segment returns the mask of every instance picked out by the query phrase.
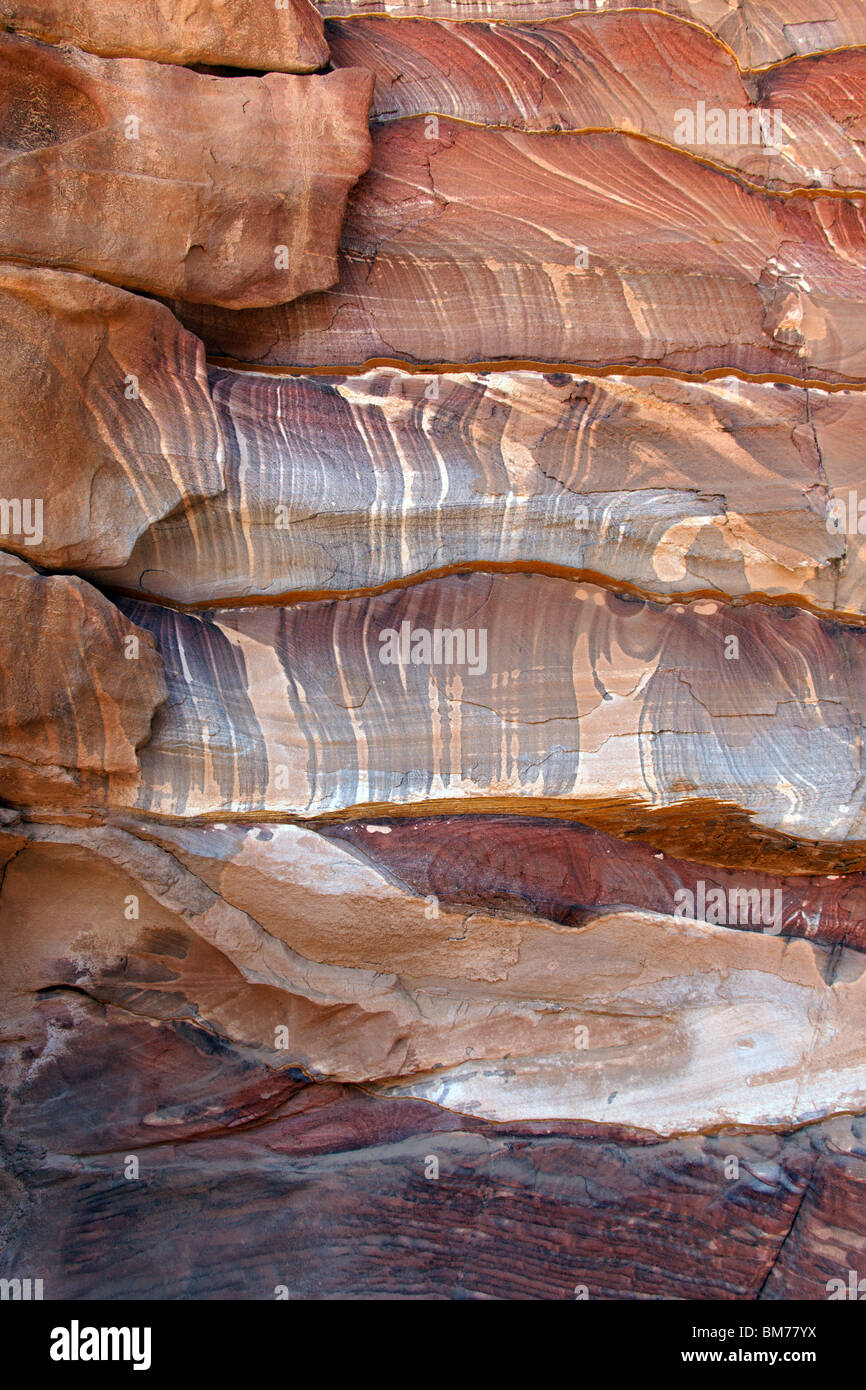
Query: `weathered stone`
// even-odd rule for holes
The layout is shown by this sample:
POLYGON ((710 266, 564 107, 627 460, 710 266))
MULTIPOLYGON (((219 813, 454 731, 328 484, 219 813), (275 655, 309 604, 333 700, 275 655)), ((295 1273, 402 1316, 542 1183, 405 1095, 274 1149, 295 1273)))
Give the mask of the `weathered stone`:
POLYGON ((125 563, 142 531, 185 503, 223 491, 225 453, 220 424, 212 406, 202 344, 180 328, 166 307, 80 275, 8 264, 0 265, 0 348, 7 373, 0 408, 0 488, 12 511, 4 523, 0 546, 44 567, 94 569, 125 563), (16 522, 15 501, 23 512, 16 522))
POLYGON ((166 697, 161 661, 151 635, 135 626, 91 586, 76 577, 42 577, 14 555, 0 554, 0 731, 0 796, 4 801, 38 803, 58 798, 70 805, 85 799, 94 806, 103 802, 109 782, 130 794, 139 781, 138 750, 150 733, 153 716, 166 697))
POLYGON ((808 192, 785 197, 749 187, 677 150, 624 134, 546 134, 478 127, 442 118, 435 133, 421 116, 381 126, 374 131, 373 166, 351 197, 343 235, 340 279, 333 289, 284 306, 231 313, 205 306, 184 308, 184 321, 203 337, 210 353, 241 362, 294 367, 352 367, 378 361, 464 365, 491 363, 563 365, 574 370, 639 366, 690 374, 729 369, 831 383, 866 379, 866 241, 862 198, 808 192))
POLYGON ((195 4, 180 4, 175 0, 137 0, 133 6, 122 6, 118 0, 78 0, 61 5, 55 0, 0 0, 0 23, 7 28, 45 41, 71 43, 79 48, 105 56, 146 58, 177 64, 206 64, 305 73, 324 67, 328 61, 328 47, 324 37, 322 20, 309 0, 282 0, 281 5, 257 3, 253 0, 231 3, 227 0, 195 0, 195 4))
POLYGON ((321 76, 212 77, 171 66, 128 59, 105 59, 4 34, 0 47, 0 255, 84 273, 140 291, 235 307, 274 304, 331 284, 337 277, 336 254, 347 194, 370 160, 367 118, 372 76, 354 68, 321 76))
POLYGON ((550 132, 611 130, 639 135, 708 162, 730 168, 746 183, 777 188, 862 189, 866 178, 862 123, 852 113, 862 109, 866 92, 866 54, 858 47, 791 62, 756 76, 741 71, 734 53, 709 33, 653 9, 605 10, 545 23, 475 23, 366 17, 329 24, 334 64, 367 67, 377 73, 373 112, 379 121, 431 114, 500 128, 550 132))

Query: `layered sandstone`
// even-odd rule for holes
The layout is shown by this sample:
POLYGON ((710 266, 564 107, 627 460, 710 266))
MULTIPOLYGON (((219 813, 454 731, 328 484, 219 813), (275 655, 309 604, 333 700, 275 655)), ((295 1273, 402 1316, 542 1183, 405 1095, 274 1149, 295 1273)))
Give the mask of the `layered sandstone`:
POLYGON ((0 1111, 0 1276, 44 1279, 46 1298, 824 1299, 857 1268, 864 1244, 866 951, 864 328, 863 14, 849 0, 665 0, 653 7, 488 0, 306 5, 93 6, 1 2, 0 322, 7 386, 0 412, 0 1111), (714 110, 737 117, 722 139, 705 139, 714 110))
POLYGON ((377 1094, 415 1097, 492 1120, 567 1120, 617 1124, 658 1134, 697 1132, 729 1123, 759 1126, 798 1124, 866 1105, 861 1045, 866 987, 860 952, 672 916, 613 911, 574 929, 544 920, 450 911, 389 886, 338 843, 293 826, 184 830, 163 826, 138 834, 114 827, 21 826, 26 845, 8 865, 4 882, 4 975, 15 1009, 32 1009, 34 994, 70 987, 101 1003, 164 1021, 188 1018, 276 1068, 296 1067, 321 1080, 365 1082, 377 1094), (104 904, 105 920, 95 932, 82 891, 104 904))
POLYGON ((854 0, 824 0, 818 14, 812 0, 684 0, 658 0, 654 5, 636 6, 632 0, 605 0, 601 6, 594 0, 317 0, 317 10, 330 19, 350 19, 384 13, 401 23, 410 18, 457 21, 490 21, 499 24, 532 24, 544 33, 547 22, 587 11, 590 18, 603 20, 605 12, 652 10, 684 21, 688 26, 705 31, 733 51, 741 68, 760 68, 797 55, 817 54, 836 49, 862 45, 866 39, 866 24, 861 6, 854 0))
POLYGON ((574 15, 542 25, 379 19, 368 17, 329 24, 329 39, 335 64, 367 67, 376 73, 373 111, 378 122, 430 114, 484 126, 531 131, 615 131, 640 136, 736 172, 745 183, 779 189, 814 188, 863 190, 865 177, 862 110, 866 85, 866 51, 856 48, 795 61, 756 75, 741 70, 732 51, 708 33, 652 9, 574 15))
POLYGON ((820 844, 817 863, 831 871, 847 860, 846 843, 866 840, 858 772, 866 633, 758 604, 730 610, 713 603, 668 608, 543 576, 470 574, 434 580, 367 599, 210 611, 200 618, 133 601, 121 605, 132 622, 151 631, 164 662, 171 695, 142 754, 145 776, 138 804, 152 814, 209 815, 267 810, 309 817, 397 807, 432 810, 472 809, 609 814, 652 809, 693 826, 696 805, 735 828, 752 815, 765 833, 820 844), (207 730, 199 751, 192 748, 195 729, 207 730))
POLYGON ((565 1123, 488 1124, 417 1101, 375 1099, 356 1087, 310 1082, 291 1070, 278 1075, 189 1022, 156 1024, 66 989, 54 989, 37 1001, 33 1059, 15 1106, 13 1134, 20 1141, 10 1179, 20 1193, 30 1165, 39 1166, 40 1182, 22 1207, 7 1249, 20 1267, 42 1269, 47 1287, 81 1298, 104 1297, 107 1273, 116 1299, 148 1297, 156 1285, 162 1298, 565 1299, 824 1299, 829 1281, 856 1264, 863 1241, 859 1218, 866 1168, 862 1120, 848 1116, 786 1132, 730 1132, 665 1140, 565 1123), (240 1230, 229 1260, 215 1234, 240 1230), (140 1154, 139 1179, 125 1180, 128 1158, 140 1154), (321 1254, 322 1212, 328 1212, 328 1258, 321 1254), (73 1107, 58 1100, 68 1090, 77 1098, 73 1107))
POLYGON ((93 575, 124 590, 187 605, 371 590, 461 566, 547 568, 665 598, 752 598, 762 595, 859 621, 866 601, 857 506, 848 506, 860 472, 854 442, 866 424, 866 400, 857 392, 833 393, 724 378, 707 384, 631 377, 591 378, 524 372, 414 376, 384 368, 356 377, 282 378, 212 368, 208 378, 226 455, 226 490, 153 521, 122 568, 92 567, 93 575))
POLYGON ((727 369, 837 382, 866 376, 861 304, 865 295, 863 201, 802 193, 783 198, 745 185, 677 150, 618 133, 556 135, 482 128, 443 118, 433 130, 421 116, 387 124, 375 132, 373 166, 351 198, 343 236, 341 277, 334 288, 282 307, 231 313, 207 307, 185 309, 184 319, 216 354, 250 363, 298 366, 352 366, 376 359, 438 363, 537 362, 599 369, 633 364, 688 373, 727 369))
MULTIPOLYGON (((574 822, 499 816, 462 816, 335 824, 321 827, 323 834, 345 841, 394 882, 438 903, 510 914, 531 912, 570 926, 579 926, 600 915, 621 911, 649 912, 778 935, 803 937, 823 945, 866 949, 866 881, 860 873, 816 875, 770 873, 691 861, 653 848, 639 831, 624 838, 574 822)), ((704 846, 712 847, 709 832, 704 846)))

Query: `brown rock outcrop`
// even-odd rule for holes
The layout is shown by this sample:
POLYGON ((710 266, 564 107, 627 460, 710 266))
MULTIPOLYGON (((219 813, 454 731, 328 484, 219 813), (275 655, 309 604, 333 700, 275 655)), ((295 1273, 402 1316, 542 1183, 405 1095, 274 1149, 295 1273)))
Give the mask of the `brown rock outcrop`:
POLYGON ((281 4, 231 3, 227 0, 196 0, 196 4, 181 6, 174 0, 139 0, 131 7, 121 5, 118 0, 78 0, 62 5, 55 0, 0 0, 0 25, 45 41, 69 43, 99 55, 144 58, 179 64, 207 64, 302 73, 326 67, 329 55, 321 18, 309 0, 281 0, 281 4))
MULTIPOLYGON (((345 841, 396 882, 438 903, 489 912, 532 913, 574 927, 602 914, 619 911, 654 912, 778 935, 804 937, 822 945, 843 945, 866 951, 866 878, 861 874, 821 876, 771 874, 688 861, 657 850, 633 834, 627 840, 577 823, 500 816, 465 816, 349 823, 321 826, 322 833, 345 841)), ((712 846, 712 828, 707 826, 706 844, 712 846)))
POLYGON ((148 1297, 156 1286, 165 1299, 572 1299, 823 1300, 830 1280, 856 1267, 864 1237, 862 1214, 866 1153, 862 1117, 844 1117, 785 1133, 735 1132, 654 1140, 615 1129, 560 1123, 487 1124, 422 1102, 374 1099, 355 1087, 310 1083, 293 1071, 276 1072, 187 1021, 146 1021, 118 1007, 98 1005, 81 993, 57 989, 38 998, 29 1035, 35 1052, 10 1114, 9 1133, 17 1140, 8 1168, 12 1222, 6 1250, 12 1268, 42 1270, 46 1297, 102 1298, 108 1285, 117 1300, 148 1297), (140 1163, 138 1180, 126 1179, 131 1156, 140 1163), (322 1256, 322 1214, 327 1213, 327 1257, 322 1256))
POLYGON ((283 76, 218 78, 160 64, 124 59, 105 59, 4 34, 0 38, 0 150, 0 256, 74 270, 148 293, 236 307, 275 304, 331 284, 337 276, 336 252, 348 191, 370 162, 367 116, 372 77, 354 68, 315 77, 283 76))
POLYGON ((213 407, 202 346, 163 306, 80 275, 7 264, 0 265, 0 350, 7 374, 0 407, 0 475, 4 497, 13 510, 3 520, 0 548, 14 551, 33 563, 56 568, 96 568, 125 563, 142 531, 191 500, 223 492, 225 452, 220 425, 213 407), (17 499, 22 515, 16 519, 11 499, 17 499))
MULTIPOLYGON (((237 1038, 287 1015, 290 999, 262 982, 244 982, 229 957, 244 941, 226 931, 220 943, 204 940, 197 926, 229 922, 234 898, 259 912, 271 930, 314 932, 339 951, 339 935, 322 935, 315 896, 328 895, 349 932, 342 959, 368 941, 380 961, 374 921, 395 922, 396 894, 346 856, 333 878, 307 831, 253 827, 168 834, 201 879, 125 834, 87 840, 87 831, 42 827, 10 865, 0 895, 3 1014, 16 1033, 4 1050, 2 1085, 7 1143, 4 1269, 39 1269, 49 1297, 103 1297, 109 1278, 115 1299, 150 1296, 156 1275, 163 1298, 294 1297, 547 1298, 724 1298, 826 1298, 829 1281, 854 1265, 863 1241, 864 1120, 844 1115, 786 1132, 723 1131, 658 1139, 608 1122, 591 1126, 565 1121, 488 1123, 414 1100, 393 1100, 303 1076, 283 1051, 276 1062, 237 1038), (245 1236, 228 1262, 224 1238, 241 1223, 245 1236), (329 1222, 331 1257, 321 1259, 322 1212, 329 1222), (230 902, 220 907, 205 875, 230 902)), ((472 945, 426 942, 406 915, 403 938, 388 933, 389 946, 446 964, 472 945)), ((365 1041, 357 1026, 341 1029, 334 1011, 320 1036, 357 1050, 365 1041)), ((763 1065, 764 1051, 729 1048, 747 1066, 763 1065)), ((618 1021, 636 1037, 642 1023, 632 1007, 618 1021)), ((632 966, 621 953, 610 965, 622 984, 632 966)), ((602 1080, 626 1060, 606 1054, 599 1073, 602 1080)), ((308 1016, 291 1036, 313 1038, 308 1016)), ((450 919, 444 914, 424 924, 434 934, 450 919)), ((265 961, 254 951, 246 963, 261 975, 265 961)), ((546 997, 562 987, 546 972, 546 997)))
POLYGON ((149 734, 154 713, 166 697, 161 661, 150 635, 132 624, 90 585, 77 578, 40 576, 20 559, 0 553, 0 598, 3 620, 0 630, 0 797, 5 801, 42 802, 58 797, 69 805, 84 799, 97 806, 103 798, 107 778, 128 789, 137 785, 139 769, 137 750, 149 734))

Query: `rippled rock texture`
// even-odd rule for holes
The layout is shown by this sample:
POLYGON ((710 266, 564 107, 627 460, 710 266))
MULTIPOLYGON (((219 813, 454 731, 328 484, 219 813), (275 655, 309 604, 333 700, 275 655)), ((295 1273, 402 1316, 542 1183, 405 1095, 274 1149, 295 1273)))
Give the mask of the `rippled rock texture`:
POLYGON ((854 0, 664 0, 654 7, 458 0, 224 6, 0 3, 0 330, 6 375, 0 410, 0 1231, 0 1277, 43 1279, 46 1298, 824 1300, 863 1261, 866 1173, 866 355, 866 26, 854 0))

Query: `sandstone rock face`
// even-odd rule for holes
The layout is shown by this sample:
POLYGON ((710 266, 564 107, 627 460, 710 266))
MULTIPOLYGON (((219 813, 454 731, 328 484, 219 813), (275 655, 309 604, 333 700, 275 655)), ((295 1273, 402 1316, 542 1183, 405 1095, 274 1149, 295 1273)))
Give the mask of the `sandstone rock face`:
POLYGON ((1 405, 0 468, 5 498, 25 499, 17 530, 12 517, 0 540, 0 546, 49 568, 98 568, 126 562, 140 534, 156 520, 176 511, 184 502, 222 493, 225 485, 223 435, 213 407, 201 343, 179 328, 164 306, 79 275, 5 263, 0 268, 0 347, 9 374, 1 405))
POLYGON ((324 37, 322 19, 308 0, 286 0, 281 5, 230 4, 225 0, 206 0, 182 6, 169 0, 141 0, 133 7, 125 7, 116 0, 77 0, 71 5, 60 6, 53 0, 1 0, 0 21, 4 27, 52 43, 66 42, 99 55, 153 59, 176 64, 208 64, 277 71, 308 73, 328 65, 328 47, 324 37))
POLYGON ((727 609, 713 602, 672 609, 543 576, 472 573, 348 601, 212 610, 199 617, 137 602, 121 603, 130 621, 151 631, 164 662, 170 693, 142 755, 146 772, 139 805, 150 813, 192 816, 267 810, 307 817, 386 810, 504 810, 606 816, 612 803, 627 822, 630 807, 690 822, 697 807, 734 827, 751 816, 767 835, 819 843, 829 872, 846 858, 846 842, 866 842, 866 822, 859 775, 866 631, 835 627, 804 613, 756 604, 727 609), (200 750, 191 748, 197 728, 208 730, 200 750))
POLYGON ((334 289, 285 306, 233 315, 205 307, 184 313, 186 324, 203 334, 211 352, 241 361, 290 366, 351 366, 377 359, 437 363, 536 362, 598 368, 640 363, 688 373, 725 369, 836 382, 866 376, 863 331, 857 308, 866 293, 862 200, 800 194, 785 199, 748 187, 678 151, 619 133, 553 135, 475 127, 442 118, 432 140, 424 116, 388 124, 375 134, 373 166, 352 197, 344 231, 342 275, 334 289), (396 285, 414 304, 406 315, 396 285))
MULTIPOLYGON (((820 7, 820 16, 811 0, 723 0, 658 0, 651 9, 686 22, 689 27, 701 28, 732 50, 743 68, 759 68, 796 55, 811 54, 863 44, 866 33, 866 21, 861 7, 850 0, 826 0, 820 7)), ((545 33, 547 23, 597 6, 573 0, 317 0, 317 10, 327 17, 337 19, 385 13, 402 21, 412 18, 532 24, 545 33)), ((605 0, 604 11, 634 10, 633 0, 605 0)))
POLYGON ((622 13, 584 14, 545 24, 474 24, 365 18, 328 25, 334 60, 341 65, 366 67, 376 72, 374 111, 379 122, 430 113, 492 127, 548 132, 609 130, 639 135, 711 163, 735 170, 746 183, 775 188, 862 188, 866 174, 862 144, 863 124, 853 113, 862 109, 866 84, 866 56, 860 48, 790 62, 755 76, 742 72, 733 53, 709 34, 655 11, 634 9, 622 13), (649 51, 656 61, 641 68, 645 80, 637 87, 632 76, 649 51), (695 91, 702 92, 702 111, 696 110, 695 91))
POLYGON ((410 1299, 826 1300, 862 1263, 866 1177, 866 636, 864 8, 850 0, 663 0, 652 8, 465 0, 224 6, 0 3, 0 331, 6 371, 0 423, 0 1279, 42 1278, 48 1299, 410 1299))
POLYGON ((300 596, 374 589, 462 565, 539 568, 609 582, 656 597, 768 597, 859 620, 866 604, 861 543, 841 525, 860 464, 851 444, 866 426, 866 401, 858 391, 835 393, 726 379, 706 384, 637 376, 594 378, 519 372, 408 377, 390 368, 354 377, 273 377, 211 368, 210 389, 226 452, 226 490, 156 521, 141 537, 126 565, 92 574, 121 588, 188 605, 245 597, 300 596))
POLYGON ((0 755, 0 781, 4 801, 28 801, 50 796, 52 787, 73 803, 84 794, 99 801, 105 777, 117 777, 121 786, 135 784, 139 769, 136 750, 148 738, 153 715, 166 696, 162 662, 149 635, 128 622, 118 609, 83 581, 73 577, 41 577, 24 562, 10 555, 0 555, 0 583, 4 621, 2 625, 2 751, 0 755))
MULTIPOLYGON (((656 850, 633 834, 625 839, 577 823, 516 817, 464 816, 338 824, 321 827, 324 834, 344 840, 398 883, 449 905, 524 913, 529 911, 565 925, 580 926, 595 916, 620 910, 689 917, 748 930, 771 929, 776 934, 805 937, 823 945, 845 944, 861 950, 866 942, 864 918, 866 884, 860 874, 813 876, 747 872, 717 864, 696 863, 656 850)), ((724 846, 713 840, 711 830, 705 833, 704 848, 724 857, 724 846)))
POLYGON ((294 827, 184 831, 164 826, 140 839, 122 829, 38 827, 7 870, 3 893, 17 928, 6 942, 8 981, 20 998, 44 985, 75 987, 101 1002, 159 1019, 192 1017, 279 1066, 279 1029, 288 1029, 294 1062, 321 1079, 366 1082, 376 1094, 420 1097, 450 1109, 500 1121, 562 1119, 620 1124, 660 1134, 708 1129, 733 1121, 759 1126, 795 1124, 866 1104, 861 1043, 866 990, 860 953, 689 920, 615 911, 572 930, 546 921, 425 910, 425 902, 390 889, 337 842, 294 827), (117 913, 115 929, 86 938, 83 890, 88 883, 106 903, 145 894, 146 929, 117 913), (728 986, 724 1005, 717 995, 720 974, 728 986), (388 975, 381 971, 383 939, 387 939, 388 975), (46 919, 58 924, 50 936, 37 928, 46 919), (68 900, 59 914, 57 892, 68 900))
POLYGON ((4 34, 0 39, 3 92, 0 143, 5 155, 0 174, 0 255, 86 273, 139 291, 233 306, 276 304, 330 284, 336 278, 336 249, 348 190, 370 162, 366 120, 371 78, 353 69, 318 77, 264 76, 223 79, 160 64, 101 58, 4 34))

